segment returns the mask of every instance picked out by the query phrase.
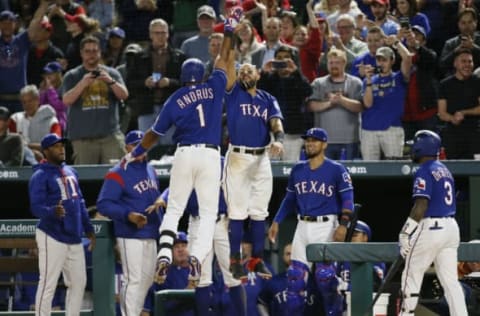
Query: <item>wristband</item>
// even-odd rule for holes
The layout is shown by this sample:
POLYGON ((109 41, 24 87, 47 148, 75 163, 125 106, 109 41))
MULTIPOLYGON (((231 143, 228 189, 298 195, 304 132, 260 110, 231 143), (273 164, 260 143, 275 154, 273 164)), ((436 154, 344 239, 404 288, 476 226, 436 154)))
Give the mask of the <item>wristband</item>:
POLYGON ((282 131, 278 131, 274 133, 274 138, 275 142, 279 142, 283 144, 284 139, 285 135, 286 134, 282 131))
POLYGON ((112 81, 106 84, 109 86, 111 86, 117 83, 114 79, 113 81, 112 81))
POLYGON ((349 224, 352 218, 353 214, 354 213, 342 213, 339 223, 340 225, 348 227, 349 224))
POLYGON ((370 84, 366 84, 366 87, 371 87, 372 85, 372 83, 368 83, 370 84))
POLYGON ((140 144, 138 144, 133 150, 131 153, 132 155, 132 157, 137 157, 145 153, 146 152, 146 148, 145 148, 140 144))

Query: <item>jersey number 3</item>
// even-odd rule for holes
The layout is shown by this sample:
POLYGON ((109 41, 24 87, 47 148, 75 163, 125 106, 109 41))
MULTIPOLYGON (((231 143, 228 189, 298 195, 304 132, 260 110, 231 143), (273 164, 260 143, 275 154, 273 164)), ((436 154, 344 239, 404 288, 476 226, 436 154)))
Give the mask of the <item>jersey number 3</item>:
POLYGON ((205 121, 203 109, 202 104, 199 104, 196 108, 196 109, 198 113, 200 124, 201 127, 205 127, 205 121))
POLYGON ((451 183, 449 182, 444 182, 444 187, 446 191, 446 195, 444 199, 445 203, 448 205, 452 205, 453 200, 452 187, 451 183))

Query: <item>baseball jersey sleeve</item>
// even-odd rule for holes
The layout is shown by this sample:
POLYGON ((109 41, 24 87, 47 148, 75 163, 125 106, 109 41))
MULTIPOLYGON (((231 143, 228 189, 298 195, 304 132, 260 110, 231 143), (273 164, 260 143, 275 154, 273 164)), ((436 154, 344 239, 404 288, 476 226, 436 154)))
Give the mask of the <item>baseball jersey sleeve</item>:
POLYGON ((30 180, 29 185, 29 195, 31 212, 38 218, 54 217, 54 211, 55 205, 48 205, 47 202, 47 174, 40 170, 33 174, 30 180))
POLYGON ((416 173, 415 175, 413 187, 413 192, 412 196, 415 198, 416 197, 422 197, 426 198, 430 200, 431 198, 432 183, 432 179, 428 173, 424 172, 429 170, 424 168, 419 168, 416 173))
POLYGON ((97 202, 97 208, 101 214, 115 220, 126 222, 128 221, 128 217, 129 211, 122 203, 120 203, 123 192, 125 185, 124 180, 121 175, 114 171, 110 171, 106 174, 97 202))

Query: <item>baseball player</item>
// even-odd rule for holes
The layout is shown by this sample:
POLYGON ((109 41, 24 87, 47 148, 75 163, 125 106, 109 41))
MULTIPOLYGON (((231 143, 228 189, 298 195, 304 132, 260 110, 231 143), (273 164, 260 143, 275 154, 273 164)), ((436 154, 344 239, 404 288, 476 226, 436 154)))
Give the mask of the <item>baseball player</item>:
MULTIPOLYGON (((101 214, 113 220, 114 224, 114 230, 121 259, 124 278, 120 295, 120 299, 122 315, 139 315, 142 309, 146 294, 153 281, 157 249, 158 230, 161 222, 162 212, 156 212, 152 206, 160 195, 157 178, 154 168, 144 160, 132 162, 126 171, 119 163, 109 170, 105 177, 97 202, 97 208, 101 214)), ((128 153, 139 143, 145 134, 139 130, 132 130, 125 137, 125 148, 128 153)))
POLYGON ((268 206, 272 191, 273 181, 268 149, 272 155, 279 156, 283 151, 283 144, 284 134, 282 122, 283 118, 276 98, 265 91, 255 88, 260 75, 254 65, 246 63, 239 67, 237 83, 225 95, 227 118, 227 126, 230 139, 230 144, 226 156, 223 178, 224 190, 228 207, 231 262, 230 268, 235 278, 245 278, 246 274, 241 264, 241 257, 240 244, 242 239, 244 220, 250 218, 253 249, 251 262, 249 264, 260 276, 268 278, 273 276, 263 262, 265 227, 265 220, 268 215, 268 206), (274 134, 274 139, 271 143, 270 131, 274 134))
POLYGON ((211 250, 219 198, 219 190, 221 174, 220 163, 220 152, 222 109, 222 103, 226 88, 230 88, 233 84, 235 78, 226 74, 227 66, 234 63, 233 32, 235 25, 240 19, 242 13, 240 8, 233 16, 225 21, 225 28, 224 39, 219 57, 216 62, 214 71, 206 82, 202 82, 205 70, 203 63, 199 60, 194 58, 187 59, 182 65, 180 80, 186 85, 179 89, 169 97, 151 129, 147 131, 140 144, 130 153, 123 158, 125 169, 129 162, 137 159, 156 143, 159 137, 164 134, 174 124, 176 128, 174 138, 178 145, 172 164, 170 180, 170 197, 167 210, 160 228, 160 249, 158 253, 157 274, 164 274, 164 270, 168 268, 172 258, 172 246, 177 230, 178 222, 182 215, 192 190, 195 189, 198 198, 200 215, 199 230, 202 234, 202 238, 193 240, 191 248, 191 277, 195 279, 199 278, 201 264, 211 250))
MULTIPOLYGON (((287 286, 288 284, 287 271, 274 275, 263 287, 258 296, 257 306, 259 311, 259 315, 264 316, 272 315, 279 316, 289 316, 289 312, 287 306, 287 286)), ((309 278, 306 291, 306 307, 303 315, 318 315, 319 311, 318 300, 313 282, 310 282, 311 278, 309 278)), ((287 269, 291 262, 291 258, 292 244, 290 243, 284 247, 283 254, 283 260, 287 269)))
MULTIPOLYGON (((245 315, 245 293, 240 281, 234 278, 232 274, 229 270, 229 254, 230 248, 228 237, 228 229, 227 206, 222 192, 220 192, 220 198, 218 208, 218 213, 213 240, 213 246, 202 265, 202 271, 198 285, 195 291, 196 310, 199 316, 209 315, 211 306, 209 297, 211 291, 210 286, 212 283, 212 268, 214 253, 217 258, 223 277, 223 282, 229 289, 230 300, 236 307, 236 312, 240 315, 245 315)), ((193 191, 188 201, 185 212, 190 215, 188 229, 188 235, 191 236, 190 240, 190 244, 196 239, 202 236, 199 232, 199 210, 196 192, 193 191)), ((161 197, 168 204, 168 189, 163 192, 161 197)))
MULTIPOLYGON (((311 263, 307 261, 306 252, 306 244, 331 241, 344 241, 347 228, 353 214, 353 187, 349 173, 344 166, 325 157, 325 149, 327 145, 327 134, 325 130, 320 128, 311 128, 302 137, 305 141, 305 149, 308 160, 299 162, 293 167, 288 181, 287 192, 269 230, 269 239, 274 242, 279 228, 279 224, 291 211, 296 209, 298 222, 293 241, 292 248, 291 264, 287 272, 288 280, 287 297, 288 309, 291 315, 301 315, 304 309, 305 301, 304 291, 306 286, 311 263), (337 218, 340 217, 340 226, 337 218)), ((334 291, 338 285, 335 269, 331 264, 316 264, 315 280, 323 302, 325 313, 329 315, 341 315, 343 309, 341 297, 334 291), (337 294, 332 296, 332 292, 337 294)))
POLYGON ((399 235, 400 253, 406 260, 401 282, 403 301, 400 316, 414 315, 424 274, 433 261, 440 282, 444 289, 447 302, 452 316, 468 315, 463 292, 458 280, 457 269, 457 251, 460 240, 459 227, 454 217, 456 212, 455 187, 453 176, 444 164, 438 160, 441 144, 441 138, 435 133, 428 130, 418 130, 414 137, 412 148, 412 160, 420 165, 415 174, 413 188, 413 195, 414 205, 399 235))
MULTIPOLYGON (((358 220, 355 227, 352 237, 351 242, 366 242, 370 241, 372 232, 368 224, 363 221, 358 220)), ((346 291, 351 291, 350 274, 350 262, 342 262, 337 264, 337 273, 340 277, 343 282, 346 291)), ((385 263, 381 262, 373 263, 374 281, 374 285, 380 285, 385 275, 386 268, 385 263)))
MULTIPOLYGON (((188 236, 185 232, 179 231, 174 241, 173 250, 173 260, 172 264, 168 270, 166 277, 165 282, 161 284, 155 283, 153 287, 154 290, 152 294, 160 290, 175 289, 192 289, 192 283, 189 279, 190 268, 189 257, 189 252, 188 248, 189 244, 188 236)), ((181 300, 170 300, 164 304, 166 315, 185 316, 193 316, 195 313, 193 304, 187 304, 181 300)))
POLYGON ((67 291, 65 306, 67 315, 79 315, 86 282, 86 276, 85 257, 81 239, 84 232, 91 242, 89 251, 95 247, 95 234, 86 209, 84 199, 78 183, 77 171, 65 164, 65 151, 64 144, 66 140, 53 133, 45 136, 40 143, 46 161, 33 166, 34 172, 29 182, 29 188, 30 206, 32 214, 40 219, 36 231, 36 241, 38 249, 39 276, 39 283, 36 294, 35 305, 36 315, 50 315, 52 301, 60 274, 62 272, 67 291))

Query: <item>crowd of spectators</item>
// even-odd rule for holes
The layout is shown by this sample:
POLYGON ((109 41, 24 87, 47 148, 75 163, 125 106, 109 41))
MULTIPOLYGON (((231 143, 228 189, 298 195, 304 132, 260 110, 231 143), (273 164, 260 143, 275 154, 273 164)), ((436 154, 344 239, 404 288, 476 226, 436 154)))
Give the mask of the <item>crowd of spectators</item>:
MULTIPOLYGON (((473 159, 480 154, 480 91, 477 87, 480 62, 480 37, 477 12, 480 1, 352 0, 240 0, 54 0, 1 0, 0 5, 0 112, 0 154, 3 165, 35 164, 43 158, 38 148, 38 140, 47 133, 54 132, 69 139, 69 159, 76 164, 105 164, 121 158, 124 153, 123 135, 134 129, 147 130, 162 109, 163 102, 180 86, 180 72, 183 61, 191 57, 199 58, 211 69, 222 41, 223 19, 233 7, 242 6, 245 16, 236 31, 236 59, 238 64, 249 63, 255 65, 262 75, 257 85, 276 97, 283 113, 286 132, 284 161, 298 160, 302 144, 299 135, 312 126, 325 128, 334 142, 329 153, 334 159, 401 159, 409 153, 405 143, 420 129, 429 129, 441 133, 447 159, 473 159), (15 139, 20 133, 21 144, 15 139)), ((173 128, 160 141, 168 154, 175 144, 173 128)), ((229 135, 225 133, 224 138, 227 146, 229 135)))

